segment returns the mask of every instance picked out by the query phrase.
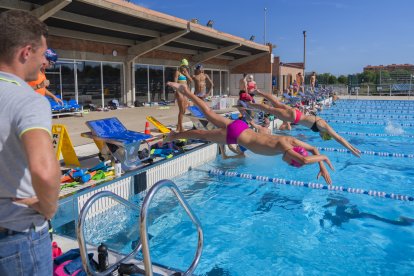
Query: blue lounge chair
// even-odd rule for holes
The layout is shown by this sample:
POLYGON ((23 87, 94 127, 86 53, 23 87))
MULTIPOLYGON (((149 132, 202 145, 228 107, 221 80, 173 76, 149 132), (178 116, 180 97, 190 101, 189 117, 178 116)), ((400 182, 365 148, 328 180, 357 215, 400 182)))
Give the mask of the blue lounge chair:
POLYGON ((60 104, 54 101, 52 98, 48 97, 47 98, 51 106, 52 113, 53 112, 60 112, 63 108, 64 107, 60 104))
POLYGON ((85 122, 91 131, 90 138, 94 139, 100 151, 101 156, 105 159, 108 159, 112 158, 121 162, 122 169, 125 171, 136 169, 141 163, 149 158, 150 147, 146 139, 150 138, 153 136, 129 130, 115 117, 85 122))
POLYGON ((291 96, 286 93, 283 93, 283 97, 285 98, 287 104, 289 104, 294 105, 300 101, 300 98, 298 97, 291 96))
POLYGON ((189 106, 187 109, 190 111, 190 115, 186 115, 192 122, 195 128, 199 129, 203 129, 210 130, 216 128, 211 122, 209 122, 199 107, 195 106, 189 106))

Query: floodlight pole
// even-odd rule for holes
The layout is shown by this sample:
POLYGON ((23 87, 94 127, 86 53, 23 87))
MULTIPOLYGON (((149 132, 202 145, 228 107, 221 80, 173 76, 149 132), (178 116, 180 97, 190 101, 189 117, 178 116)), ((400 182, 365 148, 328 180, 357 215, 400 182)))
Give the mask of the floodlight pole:
POLYGON ((305 78, 305 74, 306 58, 306 31, 303 31, 303 75, 305 78))
POLYGON ((267 13, 267 9, 265 6, 264 11, 264 45, 266 45, 266 21, 267 13))

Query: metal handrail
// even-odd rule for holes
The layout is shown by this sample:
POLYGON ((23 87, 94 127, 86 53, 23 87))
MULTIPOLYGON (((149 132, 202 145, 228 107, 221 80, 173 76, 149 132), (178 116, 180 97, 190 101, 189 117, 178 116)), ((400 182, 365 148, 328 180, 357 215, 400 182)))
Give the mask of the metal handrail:
POLYGON ((89 262, 88 254, 86 248, 85 238, 83 228, 87 212, 94 202, 101 198, 106 197, 111 197, 116 201, 138 212, 141 211, 139 207, 125 199, 111 192, 107 191, 101 191, 89 198, 81 210, 80 215, 78 220, 77 231, 77 238, 79 246, 82 262, 87 274, 97 276, 102 276, 107 275, 112 272, 118 268, 119 263, 125 262, 136 256, 142 246, 140 241, 132 252, 114 264, 108 267, 105 271, 99 272, 93 269, 89 262))
POLYGON ((163 188, 168 187, 175 195, 179 201, 180 205, 183 207, 187 214, 195 225, 196 225, 198 233, 198 241, 197 250, 193 261, 190 266, 184 274, 185 275, 191 275, 197 266, 199 262, 201 256, 203 244, 203 232, 201 226, 201 224, 188 204, 185 199, 183 195, 179 190, 177 186, 170 180, 162 180, 154 184, 148 192, 145 198, 141 208, 140 219, 140 231, 142 246, 142 251, 145 270, 145 276, 151 276, 153 275, 151 259, 149 251, 149 244, 147 230, 147 217, 149 205, 151 202, 156 192, 163 188))
POLYGON ((144 199, 141 209, 136 205, 113 193, 108 191, 101 191, 89 198, 81 210, 80 213, 77 226, 77 238, 83 265, 88 275, 101 276, 107 275, 117 269, 120 263, 128 261, 135 256, 142 249, 143 258, 146 276, 153 276, 152 266, 149 249, 149 244, 147 230, 147 219, 148 209, 154 195, 161 189, 166 187, 170 188, 194 224, 196 225, 198 234, 198 242, 195 256, 190 266, 184 274, 185 275, 191 275, 197 266, 201 257, 203 242, 203 232, 201 226, 201 224, 188 204, 176 185, 171 180, 161 180, 152 186, 144 199), (86 246, 85 237, 83 229, 87 212, 94 202, 103 197, 111 197, 116 201, 136 211, 140 211, 140 232, 141 240, 131 253, 106 269, 105 271, 99 272, 93 269, 89 262, 86 246))

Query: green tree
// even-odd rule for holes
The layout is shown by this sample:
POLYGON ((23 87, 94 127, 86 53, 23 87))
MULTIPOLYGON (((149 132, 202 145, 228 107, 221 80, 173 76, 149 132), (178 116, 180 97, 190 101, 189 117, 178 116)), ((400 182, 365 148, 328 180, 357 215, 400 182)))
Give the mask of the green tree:
POLYGON ((373 71, 366 71, 362 73, 362 78, 363 78, 365 83, 375 83, 376 81, 376 73, 373 71))
POLYGON ((348 78, 346 76, 342 75, 340 75, 337 80, 339 82, 337 83, 343 84, 347 84, 348 82, 348 78))
POLYGON ((335 84, 337 83, 337 79, 336 76, 329 74, 328 78, 328 82, 326 83, 331 84, 335 84))

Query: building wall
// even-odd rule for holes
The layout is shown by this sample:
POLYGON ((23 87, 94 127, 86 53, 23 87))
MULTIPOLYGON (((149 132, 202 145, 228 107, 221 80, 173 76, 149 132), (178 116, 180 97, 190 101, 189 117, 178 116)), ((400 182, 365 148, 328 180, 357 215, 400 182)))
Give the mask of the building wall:
MULTIPOLYGON (((126 104, 133 104, 135 97, 135 89, 132 84, 135 80, 130 77, 132 74, 132 64, 127 62, 126 58, 128 54, 128 46, 106 43, 83 40, 57 36, 49 36, 48 41, 49 47, 54 48, 62 59, 91 60, 101 61, 120 62, 124 63, 124 90, 122 94, 122 101, 126 104), (116 55, 113 54, 115 49, 116 55)), ((229 80, 229 91, 230 95, 238 95, 239 87, 238 83, 241 78, 243 73, 253 74, 257 83, 259 89, 266 91, 271 91, 272 87, 272 56, 269 52, 269 54, 233 68, 233 69, 229 70, 230 60, 226 60, 215 58, 203 63, 204 67, 217 70, 228 70, 230 71, 229 80)), ((136 64, 149 64, 169 66, 178 66, 182 58, 188 59, 191 67, 196 65, 191 59, 191 54, 169 52, 161 50, 154 50, 134 60, 136 64)))
POLYGON ((230 70, 230 95, 234 96, 238 96, 239 90, 239 82, 242 78, 244 73, 253 75, 255 80, 257 84, 258 89, 268 92, 272 91, 272 61, 273 56, 269 52, 269 54, 261 57, 254 60, 235 67, 230 70))
POLYGON ((286 66, 280 65, 280 70, 279 68, 280 73, 279 78, 280 80, 278 84, 278 88, 280 92, 284 92, 282 91, 287 90, 291 83, 292 84, 296 77, 296 74, 300 72, 301 72, 302 74, 303 70, 302 68, 294 68, 286 66))

